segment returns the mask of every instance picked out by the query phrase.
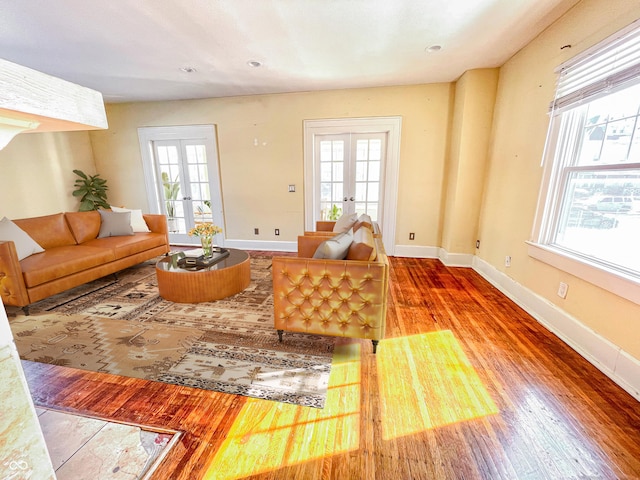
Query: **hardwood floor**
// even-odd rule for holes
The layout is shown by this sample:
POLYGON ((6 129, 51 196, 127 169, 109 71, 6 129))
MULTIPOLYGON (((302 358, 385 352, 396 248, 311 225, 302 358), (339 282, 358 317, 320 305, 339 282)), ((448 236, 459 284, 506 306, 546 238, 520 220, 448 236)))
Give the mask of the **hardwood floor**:
POLYGON ((372 355, 370 342, 340 340, 334 358, 329 395, 324 409, 320 410, 42 364, 23 362, 35 404, 117 420, 180 430, 186 432, 155 473, 153 479, 393 479, 640 479, 640 404, 469 268, 446 268, 438 260, 391 258, 391 280, 386 339, 380 343, 377 356, 372 355))

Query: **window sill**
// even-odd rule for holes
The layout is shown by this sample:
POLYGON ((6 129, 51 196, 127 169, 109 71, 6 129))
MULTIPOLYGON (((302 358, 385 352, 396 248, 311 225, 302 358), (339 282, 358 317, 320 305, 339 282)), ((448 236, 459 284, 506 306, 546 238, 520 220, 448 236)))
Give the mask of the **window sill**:
POLYGON ((533 242, 526 242, 528 246, 528 255, 536 259, 575 276, 628 300, 632 302, 640 305, 640 281, 636 278, 617 272, 609 270, 601 266, 590 263, 576 256, 573 256, 559 249, 554 248, 550 246, 538 244, 533 242))

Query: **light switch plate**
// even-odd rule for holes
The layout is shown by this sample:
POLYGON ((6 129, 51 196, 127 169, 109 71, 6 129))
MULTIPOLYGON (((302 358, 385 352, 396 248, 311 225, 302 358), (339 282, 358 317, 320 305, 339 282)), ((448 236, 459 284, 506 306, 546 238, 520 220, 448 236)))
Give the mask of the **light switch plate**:
POLYGON ((566 298, 568 290, 568 286, 566 283, 562 282, 560 282, 559 287, 557 293, 558 296, 564 299, 565 298, 566 298))

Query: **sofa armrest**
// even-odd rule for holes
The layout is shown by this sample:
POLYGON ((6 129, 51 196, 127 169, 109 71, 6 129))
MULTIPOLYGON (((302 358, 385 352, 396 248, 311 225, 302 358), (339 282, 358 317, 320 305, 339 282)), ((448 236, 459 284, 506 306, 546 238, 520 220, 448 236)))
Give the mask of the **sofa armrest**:
POLYGON ((143 217, 149 228, 153 233, 161 233, 168 234, 168 226, 165 214, 143 214, 143 217))
POLYGON ((143 214, 144 219, 152 233, 159 233, 164 235, 165 239, 166 250, 165 253, 169 252, 170 248, 168 232, 168 225, 166 215, 162 214, 143 214))
POLYGON ((304 231, 304 236, 321 236, 325 238, 330 238, 333 236, 337 235, 339 233, 334 232, 324 231, 304 231))
POLYGON ((298 236, 298 250, 297 250, 299 258, 312 258, 318 247, 322 242, 331 237, 324 235, 313 235, 311 236, 306 235, 302 236, 298 236))
POLYGON ((316 221, 316 231, 321 231, 332 232, 335 225, 336 221, 316 221))
MULTIPOLYGON (((315 235, 334 235, 337 233, 332 231, 336 222, 334 221, 316 221, 316 231, 312 232, 306 231, 303 233, 308 236, 315 235)), ((364 223, 360 225, 364 225, 371 230, 376 237, 382 237, 381 232, 380 225, 376 222, 370 223, 364 223)), ((358 221, 354 226, 354 230, 360 227, 358 221)))
POLYGON ((29 299, 17 254, 14 242, 10 241, 0 241, 0 296, 4 305, 23 306, 29 305, 29 299))

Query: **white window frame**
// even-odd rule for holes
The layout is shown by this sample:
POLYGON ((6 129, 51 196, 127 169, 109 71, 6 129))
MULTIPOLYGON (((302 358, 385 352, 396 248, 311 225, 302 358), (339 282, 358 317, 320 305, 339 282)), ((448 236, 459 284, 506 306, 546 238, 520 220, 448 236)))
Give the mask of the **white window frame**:
MULTIPOLYGON (((551 116, 547 142, 543 156, 544 168, 537 209, 531 236, 531 241, 527 242, 529 255, 534 258, 600 287, 635 303, 640 305, 640 277, 625 271, 551 244, 559 221, 559 206, 563 200, 565 180, 563 176, 571 166, 563 164, 563 156, 555 151, 567 141, 561 131, 561 117, 562 113, 580 104, 584 96, 590 101, 631 85, 640 82, 640 62, 634 66, 621 66, 607 77, 595 70, 594 77, 600 77, 595 81, 585 80, 589 85, 575 87, 568 83, 564 83, 561 75, 556 96, 551 108, 551 116)), ((561 74, 568 69, 583 66, 602 52, 610 51, 627 38, 631 37, 640 38, 639 22, 637 21, 628 27, 560 66, 558 70, 561 74)), ((624 168, 637 169, 640 164, 629 164, 624 168)), ((617 168, 615 164, 601 167, 607 169, 617 168)), ((595 170, 600 167, 589 168, 595 170)))

